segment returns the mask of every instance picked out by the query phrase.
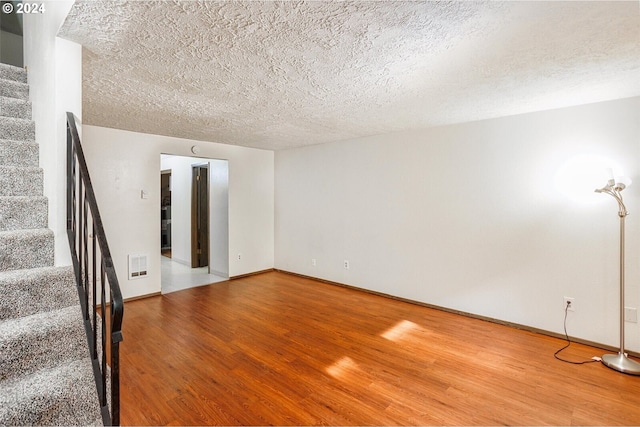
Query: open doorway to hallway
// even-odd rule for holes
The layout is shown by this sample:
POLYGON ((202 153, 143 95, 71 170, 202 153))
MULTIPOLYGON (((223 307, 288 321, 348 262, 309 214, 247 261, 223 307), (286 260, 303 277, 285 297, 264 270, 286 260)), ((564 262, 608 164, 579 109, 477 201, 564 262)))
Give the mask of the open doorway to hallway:
POLYGON ((161 205, 161 286, 162 294, 227 280, 229 276, 228 221, 228 161, 162 154, 160 175, 161 205))

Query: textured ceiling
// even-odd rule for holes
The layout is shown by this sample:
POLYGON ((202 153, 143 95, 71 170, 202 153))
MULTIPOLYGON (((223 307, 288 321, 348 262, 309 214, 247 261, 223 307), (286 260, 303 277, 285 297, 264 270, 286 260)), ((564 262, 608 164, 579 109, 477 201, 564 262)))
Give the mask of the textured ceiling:
POLYGON ((60 31, 61 36, 83 45, 83 123, 107 127, 268 149, 278 149, 501 116, 640 95, 640 2, 543 2, 309 1, 134 1, 92 0, 76 2, 60 31))

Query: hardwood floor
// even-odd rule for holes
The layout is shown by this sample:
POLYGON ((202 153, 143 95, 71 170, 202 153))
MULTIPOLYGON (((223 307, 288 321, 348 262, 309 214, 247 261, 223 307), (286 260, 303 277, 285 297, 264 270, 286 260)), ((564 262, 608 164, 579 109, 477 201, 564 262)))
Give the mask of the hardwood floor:
MULTIPOLYGON (((554 360, 553 354, 565 341, 503 326, 277 272, 274 272, 125 303, 124 341, 121 346, 121 422, 125 425, 636 425, 640 424, 640 378, 618 373, 598 363, 571 365, 554 360)), ((603 351, 575 343, 563 355, 580 360, 602 355, 603 351)))

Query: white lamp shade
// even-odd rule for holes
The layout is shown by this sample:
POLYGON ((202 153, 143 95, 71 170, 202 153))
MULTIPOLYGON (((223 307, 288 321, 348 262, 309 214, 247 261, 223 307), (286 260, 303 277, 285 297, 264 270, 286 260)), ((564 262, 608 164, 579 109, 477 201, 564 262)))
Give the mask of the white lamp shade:
POLYGON ((624 186, 623 188, 629 187, 632 183, 632 179, 626 176, 616 176, 615 179, 616 184, 621 184, 624 186))

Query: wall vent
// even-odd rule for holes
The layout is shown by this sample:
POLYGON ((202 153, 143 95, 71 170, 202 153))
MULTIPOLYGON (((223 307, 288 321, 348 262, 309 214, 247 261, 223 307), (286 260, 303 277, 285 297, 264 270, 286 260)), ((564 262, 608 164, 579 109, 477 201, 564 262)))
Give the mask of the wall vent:
POLYGON ((129 279, 137 279, 147 277, 148 273, 148 256, 141 254, 137 254, 128 256, 129 264, 129 279))

